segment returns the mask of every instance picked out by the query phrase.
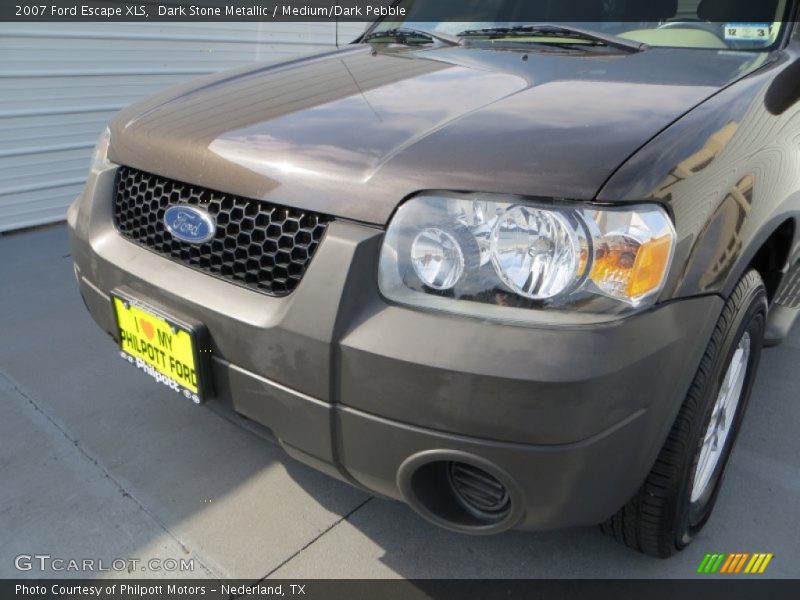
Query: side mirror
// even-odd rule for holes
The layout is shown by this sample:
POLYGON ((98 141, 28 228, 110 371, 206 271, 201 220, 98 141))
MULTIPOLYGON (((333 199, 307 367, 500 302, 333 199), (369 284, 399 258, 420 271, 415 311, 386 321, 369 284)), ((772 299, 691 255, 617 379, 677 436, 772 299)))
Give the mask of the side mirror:
POLYGON ((800 59, 797 59, 780 73, 773 81, 766 93, 764 102, 767 110, 772 114, 777 116, 782 114, 800 100, 800 59))

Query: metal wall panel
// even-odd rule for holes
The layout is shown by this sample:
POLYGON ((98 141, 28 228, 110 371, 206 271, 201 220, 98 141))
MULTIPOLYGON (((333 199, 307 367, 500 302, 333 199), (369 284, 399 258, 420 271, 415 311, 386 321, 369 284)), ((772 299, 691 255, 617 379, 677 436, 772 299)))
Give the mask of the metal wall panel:
MULTIPOLYGON (((0 232, 63 220, 67 206, 81 190, 94 142, 108 120, 123 107, 165 87, 207 73, 252 62, 276 62, 331 49, 337 40, 334 23, 0 23, 0 232)), ((351 24, 342 27, 354 37, 364 25, 351 24)))

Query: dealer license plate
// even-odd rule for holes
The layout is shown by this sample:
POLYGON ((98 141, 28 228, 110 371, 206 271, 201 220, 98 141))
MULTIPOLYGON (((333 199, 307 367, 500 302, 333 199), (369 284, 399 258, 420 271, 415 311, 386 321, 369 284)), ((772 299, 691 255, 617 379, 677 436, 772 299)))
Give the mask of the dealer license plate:
POLYGON ((119 333, 121 356, 152 378, 198 404, 203 400, 203 394, 200 362, 198 358, 198 347, 195 331, 189 326, 133 299, 111 294, 116 316, 119 333))

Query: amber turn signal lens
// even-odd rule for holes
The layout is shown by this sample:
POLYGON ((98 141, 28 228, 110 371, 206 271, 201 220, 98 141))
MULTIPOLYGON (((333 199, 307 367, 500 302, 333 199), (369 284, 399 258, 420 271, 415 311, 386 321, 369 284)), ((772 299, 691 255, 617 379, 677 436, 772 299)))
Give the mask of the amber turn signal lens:
POLYGON ((646 295, 655 290, 659 289, 662 285, 668 269, 672 250, 672 239, 668 236, 663 236, 641 244, 628 286, 628 297, 633 298, 638 298, 646 295))
POLYGON ((613 235, 602 238, 596 246, 594 263, 590 276, 591 280, 608 295, 633 302, 657 290, 661 287, 669 266, 673 244, 671 236, 667 235, 641 242, 633 237, 621 235, 613 235))

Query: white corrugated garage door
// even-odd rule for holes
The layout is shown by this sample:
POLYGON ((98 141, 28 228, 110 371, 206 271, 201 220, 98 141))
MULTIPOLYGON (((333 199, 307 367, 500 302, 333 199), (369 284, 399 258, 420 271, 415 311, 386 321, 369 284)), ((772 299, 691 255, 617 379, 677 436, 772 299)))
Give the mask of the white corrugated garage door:
MULTIPOLYGON (((329 23, 1 23, 0 28, 0 232, 62 220, 67 207, 82 186, 94 142, 108 120, 123 107, 166 86, 213 71, 256 61, 274 62, 329 49, 335 45, 335 24, 329 23)), ((350 24, 346 27, 354 33, 364 26, 350 24)))

